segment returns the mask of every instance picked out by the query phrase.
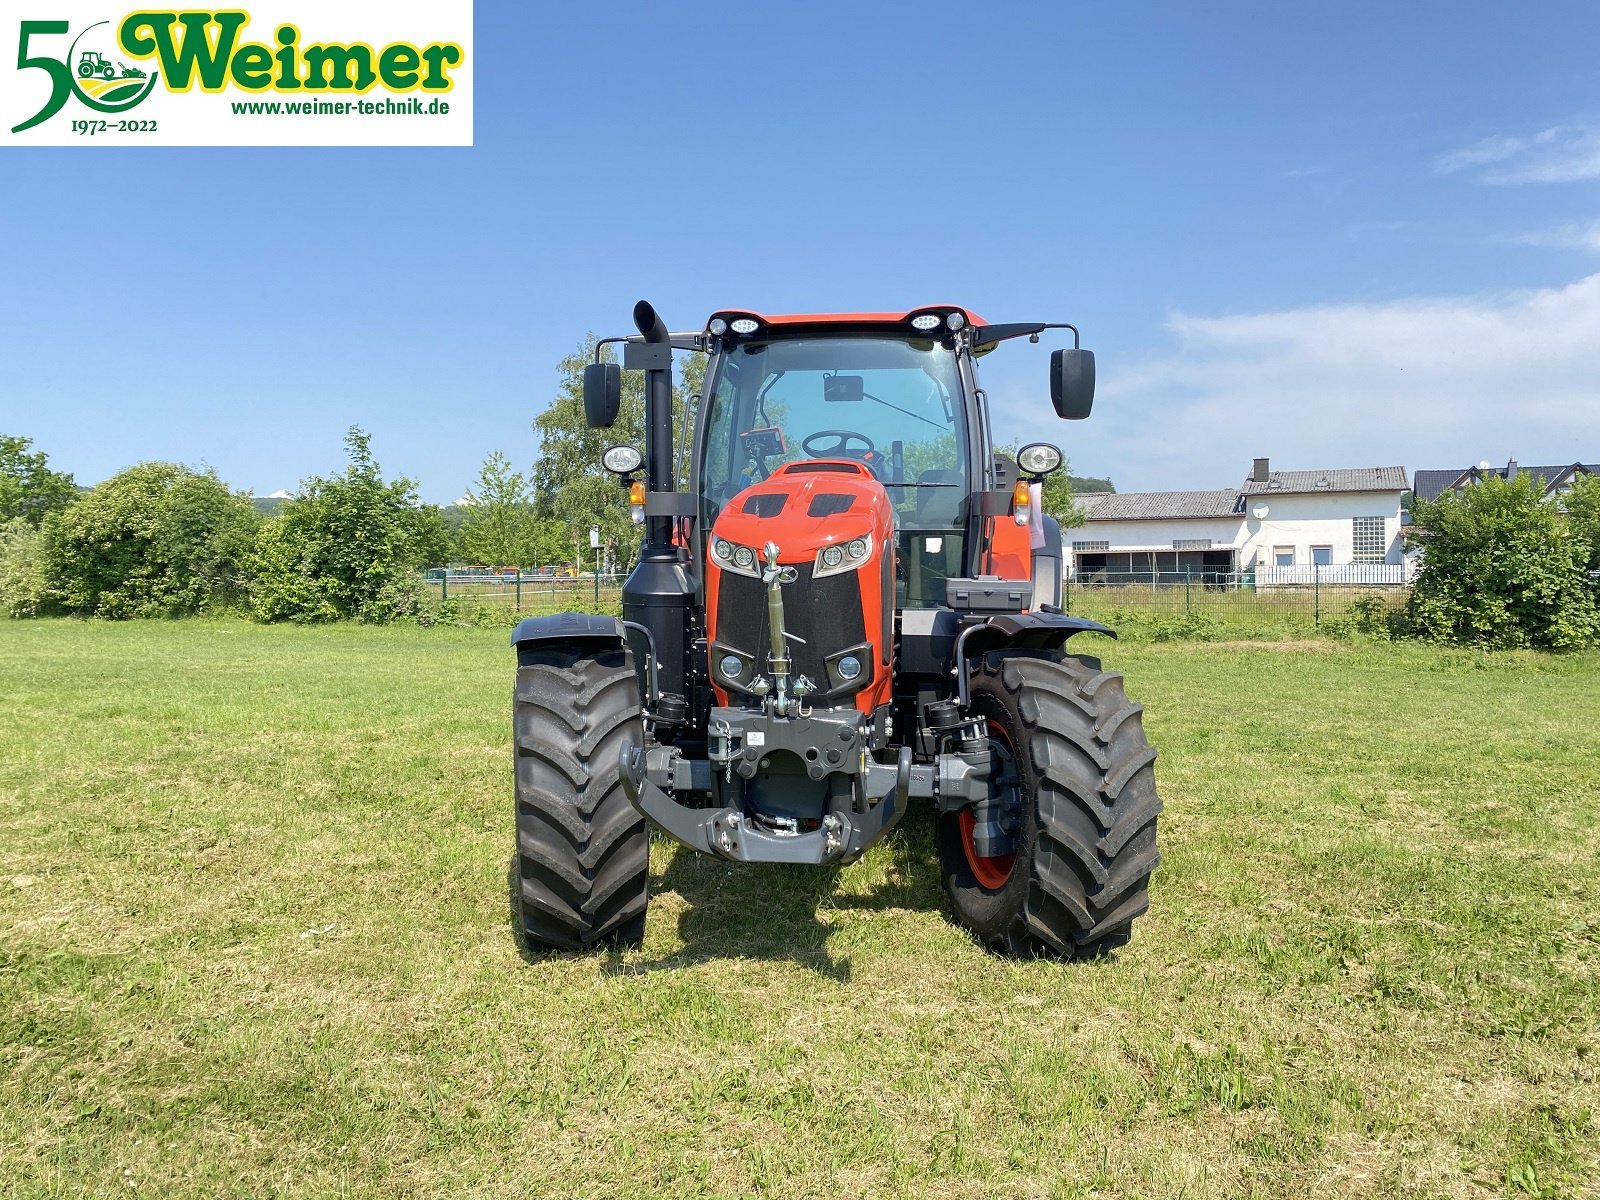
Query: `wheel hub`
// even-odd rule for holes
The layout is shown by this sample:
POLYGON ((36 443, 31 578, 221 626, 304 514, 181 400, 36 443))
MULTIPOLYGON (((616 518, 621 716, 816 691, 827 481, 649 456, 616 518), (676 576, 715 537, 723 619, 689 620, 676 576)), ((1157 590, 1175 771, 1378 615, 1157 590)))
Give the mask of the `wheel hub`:
POLYGON ((1016 839, 1021 827, 1021 779, 1015 755, 1005 730, 995 721, 988 722, 988 741, 993 769, 990 796, 958 814, 961 838, 969 867, 978 883, 987 888, 996 889, 1005 885, 1015 869, 1017 853, 1016 839))

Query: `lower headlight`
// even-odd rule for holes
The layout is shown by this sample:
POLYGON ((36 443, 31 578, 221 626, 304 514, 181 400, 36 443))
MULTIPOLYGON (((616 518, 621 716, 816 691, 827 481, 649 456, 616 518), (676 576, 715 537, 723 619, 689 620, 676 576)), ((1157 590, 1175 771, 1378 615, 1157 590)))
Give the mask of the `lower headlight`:
POLYGON ((720 662, 721 671, 725 678, 736 679, 741 677, 744 669, 742 661, 734 655, 726 655, 720 662))
POLYGON ((853 681, 861 675, 862 665, 859 659, 852 655, 846 655, 837 662, 837 670, 840 677, 846 681, 853 681))

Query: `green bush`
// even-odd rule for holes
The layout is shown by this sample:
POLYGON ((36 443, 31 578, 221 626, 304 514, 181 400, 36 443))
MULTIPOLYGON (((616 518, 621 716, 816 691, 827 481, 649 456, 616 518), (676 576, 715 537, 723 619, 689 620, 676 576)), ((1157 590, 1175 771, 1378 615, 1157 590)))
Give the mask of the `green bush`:
POLYGON ((1525 474, 1508 481, 1494 476, 1458 492, 1446 492, 1433 502, 1418 502, 1413 510, 1425 556, 1411 599, 1410 616, 1421 635, 1438 642, 1496 648, 1572 649, 1600 642, 1600 612, 1588 572, 1590 546, 1574 523, 1542 496, 1543 482, 1525 474))
POLYGON ((351 463, 342 474, 305 480, 298 495, 260 528, 253 560, 252 611, 262 621, 314 622, 350 619, 381 623, 418 617, 425 606, 416 573, 437 552, 443 524, 436 510, 419 506, 414 483, 405 478, 385 482, 370 449, 370 437, 353 427, 345 439, 351 463))
POLYGON ((245 569, 258 520, 249 499, 232 493, 213 472, 200 473, 173 463, 151 462, 127 469, 80 497, 62 511, 49 513, 43 522, 38 563, 51 604, 69 613, 117 619, 189 615, 238 603, 246 589, 245 569))
POLYGON ((40 616, 48 609, 48 597, 41 564, 42 538, 39 531, 24 518, 16 517, 0 525, 0 613, 13 618, 40 616))

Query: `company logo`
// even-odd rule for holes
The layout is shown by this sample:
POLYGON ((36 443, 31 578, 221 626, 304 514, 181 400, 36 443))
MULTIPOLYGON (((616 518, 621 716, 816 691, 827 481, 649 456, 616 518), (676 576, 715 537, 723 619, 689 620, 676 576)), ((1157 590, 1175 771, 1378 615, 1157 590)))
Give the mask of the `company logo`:
POLYGON ((68 21, 22 21, 19 36, 19 69, 35 69, 47 72, 53 84, 44 107, 11 130, 20 133, 56 116, 74 96, 84 105, 99 113, 118 114, 135 107, 149 95, 158 81, 158 76, 122 60, 129 56, 117 44, 109 21, 100 22, 77 35, 68 45, 64 59, 32 52, 35 37, 69 34, 68 21))
MULTIPOLYGON (((139 116, 160 116, 165 124, 180 113, 214 140, 200 142, 198 128, 186 130, 188 144, 358 144, 364 142, 429 144, 425 134, 362 136, 356 123, 361 118, 451 117, 453 103, 457 112, 454 144, 470 144, 470 103, 467 107, 465 141, 460 137, 461 105, 454 94, 466 68, 471 26, 471 1, 319 0, 310 12, 256 21, 247 10, 142 10, 99 21, 25 20, 18 22, 16 64, 4 113, 13 136, 59 119, 75 133, 93 133, 159 94, 164 102, 141 110, 139 116), (285 136, 280 129, 283 118, 352 118, 348 129, 285 136), (358 30, 364 40, 306 36, 294 16, 317 22, 316 29, 358 30), (442 25, 456 36, 427 40, 415 38, 416 29, 442 25), (279 119, 280 132, 268 136, 258 132, 264 119, 279 119), (222 140, 214 133, 225 121, 242 132, 222 140)), ((121 132, 156 133, 153 121, 113 123, 121 132)))

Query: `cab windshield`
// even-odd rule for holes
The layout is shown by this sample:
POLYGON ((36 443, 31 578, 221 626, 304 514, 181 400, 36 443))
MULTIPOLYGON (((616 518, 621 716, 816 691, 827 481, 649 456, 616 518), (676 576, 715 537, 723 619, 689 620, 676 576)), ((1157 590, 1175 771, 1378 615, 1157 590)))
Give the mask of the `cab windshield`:
POLYGON ((786 463, 811 458, 843 458, 865 463, 888 492, 900 530, 960 530, 967 491, 967 420, 955 352, 935 341, 862 336, 782 339, 736 345, 720 358, 709 402, 700 479, 701 503, 707 526, 731 498, 786 463))

